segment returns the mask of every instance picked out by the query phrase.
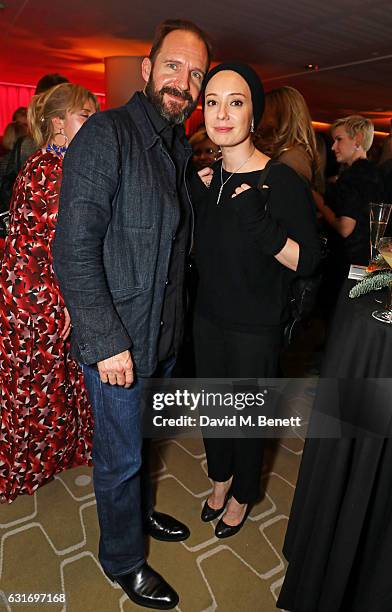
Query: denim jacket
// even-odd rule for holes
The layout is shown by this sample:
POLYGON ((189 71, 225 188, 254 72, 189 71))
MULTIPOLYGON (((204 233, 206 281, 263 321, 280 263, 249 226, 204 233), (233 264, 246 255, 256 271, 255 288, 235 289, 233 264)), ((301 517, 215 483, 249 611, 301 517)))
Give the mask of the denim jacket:
MULTIPOLYGON (((136 93, 126 105, 93 115, 79 131, 68 148, 64 161, 58 221, 53 251, 55 270, 64 299, 70 313, 73 327, 71 341, 72 353, 81 363, 92 364, 128 349, 131 350, 136 373, 141 376, 150 376, 156 368, 158 339, 161 313, 172 245, 180 216, 180 206, 177 193, 175 167, 160 138, 154 131, 140 100, 141 93, 136 93)), ((189 159, 192 150, 184 140, 184 156, 189 159)))

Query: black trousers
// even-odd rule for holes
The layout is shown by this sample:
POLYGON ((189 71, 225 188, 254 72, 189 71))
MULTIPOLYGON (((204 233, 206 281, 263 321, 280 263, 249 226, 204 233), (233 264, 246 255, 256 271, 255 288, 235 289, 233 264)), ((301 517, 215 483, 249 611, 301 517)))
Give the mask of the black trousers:
MULTIPOLYGON (((282 328, 266 327, 264 332, 259 334, 250 334, 228 330, 196 314, 194 321, 194 338, 196 374, 200 378, 250 378, 277 377, 278 373, 280 352, 282 343, 282 328)), ((259 496, 260 483, 263 455, 264 440, 259 438, 204 438, 209 477, 216 482, 224 482, 233 476, 231 494, 240 503, 253 503, 259 496)))

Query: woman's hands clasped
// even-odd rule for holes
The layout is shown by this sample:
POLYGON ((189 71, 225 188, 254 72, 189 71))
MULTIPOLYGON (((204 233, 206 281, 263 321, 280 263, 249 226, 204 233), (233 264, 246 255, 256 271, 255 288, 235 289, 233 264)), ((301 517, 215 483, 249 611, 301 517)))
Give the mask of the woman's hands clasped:
POLYGON ((214 172, 211 167, 208 167, 201 169, 198 173, 199 178, 203 181, 204 185, 208 188, 210 186, 214 172))
POLYGON ((271 255, 275 255, 281 251, 285 244, 287 239, 287 231, 274 219, 271 216, 267 210, 267 205, 269 189, 260 190, 245 183, 238 186, 232 196, 234 201, 232 206, 238 218, 239 229, 245 233, 249 239, 255 241, 265 254, 271 255))
POLYGON ((231 197, 233 198, 249 189, 251 189, 251 186, 245 183, 243 183, 235 189, 235 191, 232 195, 231 197))

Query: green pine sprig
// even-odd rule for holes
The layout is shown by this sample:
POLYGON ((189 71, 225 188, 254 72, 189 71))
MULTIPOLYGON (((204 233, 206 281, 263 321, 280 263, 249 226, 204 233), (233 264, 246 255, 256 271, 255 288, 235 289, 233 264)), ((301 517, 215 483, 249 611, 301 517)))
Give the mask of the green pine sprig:
POLYGON ((379 290, 389 285, 392 285, 392 271, 389 267, 389 270, 385 270, 385 268, 380 268, 380 269, 366 274, 366 276, 350 290, 349 297, 351 298, 355 298, 373 291, 379 290))

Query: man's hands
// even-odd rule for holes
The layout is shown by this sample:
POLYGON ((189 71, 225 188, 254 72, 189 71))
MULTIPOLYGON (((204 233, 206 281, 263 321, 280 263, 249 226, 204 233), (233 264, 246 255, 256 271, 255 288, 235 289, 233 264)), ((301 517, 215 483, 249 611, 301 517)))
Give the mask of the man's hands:
MULTIPOLYGON (((117 385, 129 388, 132 384, 134 379, 133 372, 133 364, 131 354, 129 350, 127 350, 97 363, 97 365, 101 381, 113 385, 117 385)), ((71 331, 71 320, 67 308, 64 308, 64 324, 61 336, 63 340, 67 339, 71 331)))
MULTIPOLYGON (((133 364, 131 354, 129 350, 127 350, 104 360, 98 362, 97 365, 101 381, 113 385, 117 385, 128 388, 132 385, 134 379, 133 372, 133 364)), ((64 340, 69 336, 71 329, 71 323, 70 316, 67 309, 64 308, 65 321, 61 336, 64 340)))
POLYGON ((104 360, 98 362, 97 365, 101 381, 105 383, 109 383, 112 385, 118 385, 128 389, 132 384, 134 379, 133 372, 133 364, 131 354, 129 350, 127 350, 104 360))

